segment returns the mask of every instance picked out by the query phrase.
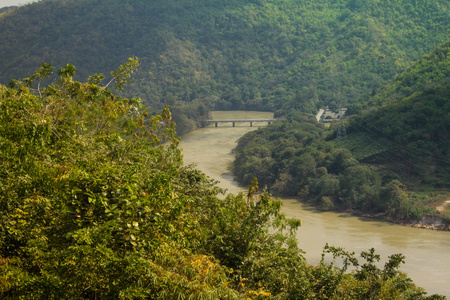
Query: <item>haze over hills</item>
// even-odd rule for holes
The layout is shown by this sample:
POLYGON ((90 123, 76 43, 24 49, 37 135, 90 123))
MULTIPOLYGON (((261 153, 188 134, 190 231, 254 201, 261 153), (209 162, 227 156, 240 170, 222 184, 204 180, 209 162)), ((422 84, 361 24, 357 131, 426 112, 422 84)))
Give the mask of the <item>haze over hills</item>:
POLYGON ((411 0, 389 1, 320 0, 316 1, 272 0, 245 1, 241 0, 125 1, 101 0, 68 1, 46 0, 22 7, 0 17, 0 82, 7 84, 11 78, 23 78, 32 73, 43 61, 50 62, 58 68, 70 63, 76 66, 78 77, 84 79, 98 71, 106 73, 133 56, 141 58, 141 67, 125 94, 143 98, 155 108, 165 103, 173 106, 202 103, 209 109, 235 109, 280 110, 294 108, 311 113, 323 105, 337 106, 355 102, 378 89, 412 62, 446 40, 450 35, 450 3, 445 0, 415 1, 411 0))
POLYGON ((38 1, 39 0, 2 0, 0 4, 0 8, 6 7, 10 7, 19 6, 27 4, 38 1))

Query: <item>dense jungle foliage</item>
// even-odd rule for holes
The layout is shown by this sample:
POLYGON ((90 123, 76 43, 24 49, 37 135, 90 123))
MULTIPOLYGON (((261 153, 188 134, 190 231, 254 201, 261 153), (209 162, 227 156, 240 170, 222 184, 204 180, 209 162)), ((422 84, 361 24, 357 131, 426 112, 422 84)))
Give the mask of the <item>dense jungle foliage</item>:
POLYGON ((296 0, 151 0, 118 1, 114 0, 44 0, 20 8, 0 16, 0 81, 5 84, 11 78, 21 78, 32 72, 45 60, 60 68, 68 62, 78 66, 79 78, 84 80, 95 71, 105 72, 114 68, 128 57, 136 56, 141 58, 141 69, 123 95, 143 98, 153 111, 159 111, 166 105, 171 105, 173 116, 177 119, 179 134, 197 126, 193 121, 205 120, 208 109, 287 110, 293 108, 306 112, 314 112, 321 106, 338 106, 356 102, 380 88, 398 73, 450 36, 450 3, 446 0, 417 1, 413 0, 313 0, 302 1, 296 0))
MULTIPOLYGON (((439 213, 431 206, 436 199, 431 191, 436 190, 440 193, 449 189, 450 175, 450 72, 450 41, 434 50, 395 78, 393 82, 367 102, 372 103, 382 102, 382 106, 372 107, 340 123, 336 122, 328 129, 314 119, 295 112, 286 115, 286 119, 271 126, 248 134, 240 139, 236 151, 235 172, 242 183, 247 183, 255 176, 275 194, 298 195, 311 200, 324 210, 339 209, 359 210, 372 213, 382 213, 396 221, 418 221, 425 215, 435 215, 439 213), (347 134, 339 139, 337 133, 339 129, 347 134)), ((450 222, 450 216, 444 213, 443 217, 448 226, 450 222)))
MULTIPOLYGON (((371 249, 360 254, 364 262, 359 262, 354 254, 339 248, 326 245, 323 253, 340 259, 337 265, 323 261, 316 266, 307 265, 294 237, 301 220, 287 218, 280 212, 281 200, 274 199, 265 191, 258 191, 258 182, 253 179, 247 194, 227 195, 224 200, 217 197, 222 191, 201 172, 183 164, 170 111, 164 107, 162 114, 150 117, 139 100, 119 97, 110 91, 112 81, 102 85, 103 74, 90 75, 88 82, 74 81, 75 67, 69 64, 57 71, 58 79, 44 88, 42 82, 52 74, 53 66, 44 62, 33 75, 20 81, 12 81, 9 87, 0 86, 0 298, 6 299, 319 299, 445 299, 435 294, 429 297, 398 269, 404 258, 401 254, 391 255, 382 269, 376 267, 380 257, 371 249)), ((121 89, 139 62, 132 58, 111 73, 116 89, 121 89)))
POLYGON ((427 88, 444 85, 450 81, 450 39, 444 43, 436 47, 429 53, 425 55, 419 60, 410 65, 402 72, 396 75, 393 80, 381 89, 372 97, 358 103, 355 103, 350 106, 350 114, 355 114, 362 109, 360 108, 381 105, 385 105, 395 100, 400 100, 403 98, 408 97, 427 88))

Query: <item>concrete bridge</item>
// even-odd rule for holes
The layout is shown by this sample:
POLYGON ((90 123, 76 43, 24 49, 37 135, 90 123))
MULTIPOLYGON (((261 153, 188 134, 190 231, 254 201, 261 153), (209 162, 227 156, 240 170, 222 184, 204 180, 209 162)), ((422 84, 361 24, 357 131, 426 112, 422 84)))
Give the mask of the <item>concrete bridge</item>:
POLYGON ((221 119, 217 120, 206 120, 207 123, 215 123, 215 127, 218 127, 218 123, 232 123, 232 126, 235 127, 236 125, 236 123, 249 123, 251 128, 252 126, 253 128, 253 123, 258 122, 267 122, 268 124, 272 124, 270 123, 274 121, 277 119, 221 119))

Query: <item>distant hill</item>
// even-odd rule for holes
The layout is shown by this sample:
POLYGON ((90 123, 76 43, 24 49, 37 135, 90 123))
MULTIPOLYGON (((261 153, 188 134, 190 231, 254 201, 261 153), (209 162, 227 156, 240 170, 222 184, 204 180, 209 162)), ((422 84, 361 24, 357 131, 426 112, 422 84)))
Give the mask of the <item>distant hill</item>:
POLYGON ((96 71, 108 72, 133 56, 141 57, 141 68, 126 91, 126 95, 140 96, 155 108, 165 103, 173 107, 193 103, 206 105, 208 109, 298 110, 312 112, 322 105, 336 106, 360 101, 380 88, 402 70, 450 37, 450 3, 446 0, 417 1, 413 0, 388 1, 320 0, 295 1, 291 0, 156 0, 152 1, 76 0, 46 0, 21 7, 6 15, 0 16, 0 82, 6 84, 10 79, 27 77, 45 60, 57 67, 70 63, 76 66, 78 77, 83 80, 96 71))
POLYGON ((417 62, 408 67, 406 71, 395 77, 394 81, 374 97, 374 102, 380 104, 390 102, 396 99, 400 99, 404 97, 410 96, 416 92, 421 91, 427 88, 444 85, 450 81, 450 39, 447 42, 440 46, 435 48, 430 53, 425 55, 417 62))
POLYGON ((349 113, 354 115, 364 107, 368 107, 388 104, 412 95, 417 92, 422 91, 427 88, 434 87, 450 82, 450 39, 447 42, 435 48, 429 53, 425 55, 419 60, 410 66, 403 72, 397 75, 390 83, 379 89, 373 97, 369 97, 364 101, 352 104, 349 113))
POLYGON ((4 7, 0 8, 0 14, 14 9, 18 7, 16 6, 6 6, 8 7, 4 7))

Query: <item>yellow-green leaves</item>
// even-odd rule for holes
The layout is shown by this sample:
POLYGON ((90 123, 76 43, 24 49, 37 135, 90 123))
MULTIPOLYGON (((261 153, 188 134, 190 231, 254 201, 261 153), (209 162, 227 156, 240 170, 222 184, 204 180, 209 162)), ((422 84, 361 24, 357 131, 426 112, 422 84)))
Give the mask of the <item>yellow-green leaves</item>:
MULTIPOLYGON (((111 71, 110 75, 111 75, 112 79, 110 81, 105 87, 108 87, 114 80, 115 82, 115 89, 119 91, 123 90, 124 86, 127 82, 130 82, 130 78, 133 72, 138 68, 139 64, 139 59, 135 57, 133 58, 129 58, 127 62, 121 65, 118 69, 111 71)), ((96 79, 100 79, 98 77, 98 75, 96 79)))

